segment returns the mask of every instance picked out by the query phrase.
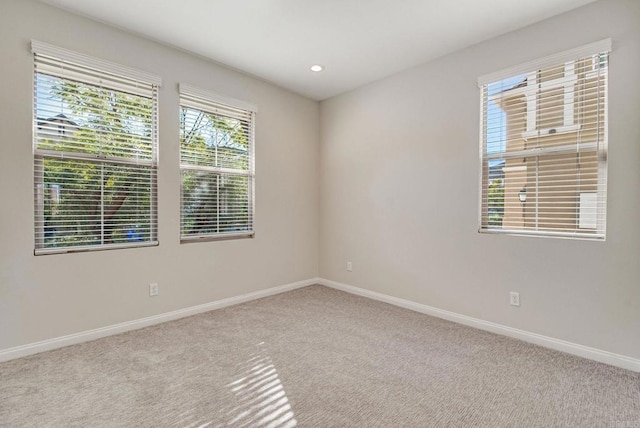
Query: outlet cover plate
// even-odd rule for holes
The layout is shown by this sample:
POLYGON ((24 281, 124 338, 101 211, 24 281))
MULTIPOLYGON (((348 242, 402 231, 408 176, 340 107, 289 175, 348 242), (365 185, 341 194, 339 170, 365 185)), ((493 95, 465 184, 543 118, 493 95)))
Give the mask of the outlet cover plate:
POLYGON ((520 306, 520 294, 517 292, 510 292, 510 304, 514 306, 520 306))

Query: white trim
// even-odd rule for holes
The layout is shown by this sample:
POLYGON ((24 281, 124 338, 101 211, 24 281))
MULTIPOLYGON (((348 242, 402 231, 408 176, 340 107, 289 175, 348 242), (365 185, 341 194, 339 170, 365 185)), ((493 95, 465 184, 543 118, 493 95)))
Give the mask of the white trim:
POLYGON ((478 229, 478 233, 487 234, 506 235, 522 237, 532 237, 550 239, 569 239, 589 241, 605 242, 607 237, 602 233, 597 233, 581 232, 579 228, 572 232, 556 232, 525 229, 510 229, 488 228, 478 229))
POLYGON ((546 336, 467 316, 399 298, 322 278, 319 278, 318 283, 322 285, 346 292, 380 301, 414 311, 494 333, 514 338, 548 348, 633 371, 640 372, 640 359, 638 359, 593 348, 559 339, 546 336))
POLYGON ((198 88, 189 84, 179 83, 178 87, 180 95, 184 95, 198 98, 210 102, 214 102, 234 108, 249 111, 255 113, 258 111, 257 105, 249 102, 222 95, 218 94, 214 92, 198 88))
MULTIPOLYGON (((157 239, 157 232, 155 240, 132 243, 103 244, 99 245, 88 245, 69 247, 58 247, 50 248, 46 247, 34 248, 34 256, 57 254, 67 254, 83 252, 108 250, 119 249, 142 248, 147 247, 158 246, 159 242, 157 239)), ((40 230, 44 224, 39 222, 38 224, 40 230)))
POLYGON ((255 234, 254 229, 240 232, 226 232, 214 233, 198 235, 186 235, 181 237, 180 242, 181 244, 186 243, 209 242, 212 241, 218 241, 234 239, 249 238, 255 238, 255 234))
POLYGON ((518 166, 506 166, 501 169, 505 172, 516 172, 527 171, 527 166, 525 165, 520 165, 518 166))
POLYGON ((596 142, 585 142, 577 144, 566 144, 557 146, 539 147, 518 150, 498 152, 485 155, 485 159, 489 160, 500 159, 508 159, 559 154, 566 154, 597 151, 598 147, 596 142))
POLYGON ((478 78, 478 86, 481 87, 484 85, 521 74, 526 73, 543 68, 560 64, 580 58, 604 52, 609 52, 612 48, 612 39, 608 38, 569 50, 514 66, 495 72, 483 75, 478 78))
POLYGON ((564 71, 565 80, 568 76, 572 77, 568 80, 572 81, 572 84, 563 84, 564 92, 564 109, 563 113, 565 126, 572 126, 574 123, 574 114, 575 92, 575 85, 577 82, 577 77, 575 74, 575 62, 566 62, 564 67, 564 71))
POLYGON ((6 361, 60 348, 142 328, 165 322, 190 316, 274 295, 319 283, 319 277, 305 280, 274 287, 250 293, 211 302, 144 318, 86 331, 28 344, 11 348, 0 350, 0 362, 6 361))
POLYGON ((119 64, 79 53, 42 42, 31 40, 31 49, 32 53, 58 59, 98 70, 118 75, 125 76, 132 79, 158 86, 162 86, 162 79, 157 75, 119 64))

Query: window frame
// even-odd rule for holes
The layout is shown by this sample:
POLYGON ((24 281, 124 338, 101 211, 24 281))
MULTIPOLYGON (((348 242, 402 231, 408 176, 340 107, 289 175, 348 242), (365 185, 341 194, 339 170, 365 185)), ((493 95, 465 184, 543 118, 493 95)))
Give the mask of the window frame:
POLYGON ((247 157, 248 165, 247 170, 238 170, 222 167, 200 166, 183 163, 181 142, 179 150, 181 183, 180 184, 180 226, 179 235, 181 244, 187 243, 242 239, 255 237, 255 183, 256 179, 255 168, 255 125, 258 108, 255 104, 245 101, 229 97, 185 83, 180 83, 178 87, 179 91, 179 110, 186 108, 213 115, 226 116, 215 110, 219 109, 223 111, 227 109, 240 110, 248 116, 248 153, 247 157), (182 181, 183 171, 200 171, 204 173, 215 174, 219 177, 223 177, 223 174, 228 174, 247 177, 248 181, 247 199, 248 207, 248 230, 235 232, 219 232, 187 235, 183 234, 183 208, 184 186, 182 181))
MULTIPOLYGON (((31 49, 33 60, 33 76, 32 137, 34 217, 34 255, 58 254, 155 246, 159 245, 158 232, 158 170, 159 128, 158 123, 159 89, 162 84, 161 78, 153 74, 34 40, 31 40, 31 49), (131 241, 119 243, 104 243, 49 247, 45 246, 44 194, 45 190, 44 173, 44 159, 74 160, 99 165, 103 168, 120 166, 143 167, 149 168, 149 241, 131 241), (148 99, 151 104, 150 115, 151 119, 150 134, 151 155, 149 160, 123 156, 110 156, 62 150, 43 149, 38 147, 40 136, 36 87, 38 76, 42 75, 65 81, 72 81, 96 88, 101 88, 99 83, 100 76, 106 75, 131 81, 135 81, 146 87, 150 95, 139 93, 133 95, 148 99), (79 79, 73 79, 60 72, 43 73, 38 71, 38 64, 50 62, 53 68, 64 70, 66 65, 86 71, 84 75, 78 71, 79 79)), ((105 214, 101 212, 100 223, 101 230, 105 230, 105 214)), ((100 194, 100 207, 104 206, 104 188, 100 194)))
MULTIPOLYGON (((603 142, 581 143, 579 153, 595 152, 597 160, 597 178, 603 177, 603 184, 597 183, 597 219, 596 234, 584 234, 575 232, 557 232, 549 230, 531 230, 524 227, 506 229, 489 227, 489 196, 484 194, 485 181, 490 173, 491 168, 490 159, 506 159, 548 156, 556 154, 576 154, 575 144, 533 148, 511 151, 504 150, 496 153, 487 153, 486 115, 491 96, 485 93, 489 84, 520 75, 526 75, 528 79, 535 75, 536 71, 548 67, 557 67, 564 64, 564 70, 571 61, 591 56, 598 56, 598 68, 594 63, 591 70, 587 72, 585 78, 591 78, 598 75, 602 62, 600 55, 604 52, 610 53, 612 49, 612 40, 608 38, 573 49, 528 62, 496 72, 478 77, 478 85, 480 89, 479 166, 478 233, 561 238, 583 240, 606 241, 606 204, 608 189, 607 179, 608 157, 608 76, 604 83, 606 92, 603 107, 603 142)), ((532 115, 536 115, 536 110, 530 111, 532 106, 529 80, 525 86, 518 88, 526 98, 526 107, 525 130, 522 134, 523 138, 574 132, 579 132, 582 124, 576 124, 571 120, 567 124, 567 88, 576 84, 576 76, 573 72, 574 79, 560 83, 560 79, 545 83, 548 87, 564 89, 563 99, 565 103, 563 113, 563 125, 547 129, 537 129, 536 122, 531 123, 532 115)), ((579 213, 576 217, 576 230, 580 229, 579 223, 581 218, 579 213)), ((570 112, 573 116, 573 106, 569 106, 570 112)))

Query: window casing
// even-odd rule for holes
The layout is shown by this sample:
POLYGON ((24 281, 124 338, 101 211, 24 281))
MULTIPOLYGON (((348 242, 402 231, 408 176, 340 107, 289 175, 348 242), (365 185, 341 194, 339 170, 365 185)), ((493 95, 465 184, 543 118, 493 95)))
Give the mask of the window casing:
POLYGON ((612 42, 608 39, 480 78, 481 98, 481 136, 480 153, 481 165, 480 232, 520 234, 594 239, 605 239, 606 223, 607 116, 608 59, 612 42))
POLYGON ((159 78, 150 74, 39 42, 33 41, 34 65, 34 121, 33 142, 34 164, 34 218, 35 254, 70 252, 157 245, 157 162, 158 150, 157 113, 159 78))
POLYGON ((256 107, 251 104, 225 97, 181 83, 180 88, 180 164, 182 184, 181 189, 181 242, 250 237, 254 237, 254 127, 256 107))

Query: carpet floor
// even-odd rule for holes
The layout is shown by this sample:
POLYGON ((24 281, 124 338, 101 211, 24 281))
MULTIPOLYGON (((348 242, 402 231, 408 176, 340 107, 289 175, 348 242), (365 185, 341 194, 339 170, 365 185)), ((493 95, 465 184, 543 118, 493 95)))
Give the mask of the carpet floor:
POLYGON ((330 427, 624 427, 640 428, 640 374, 609 366, 320 286, 311 286, 267 298, 0 364, 0 427, 330 427))

